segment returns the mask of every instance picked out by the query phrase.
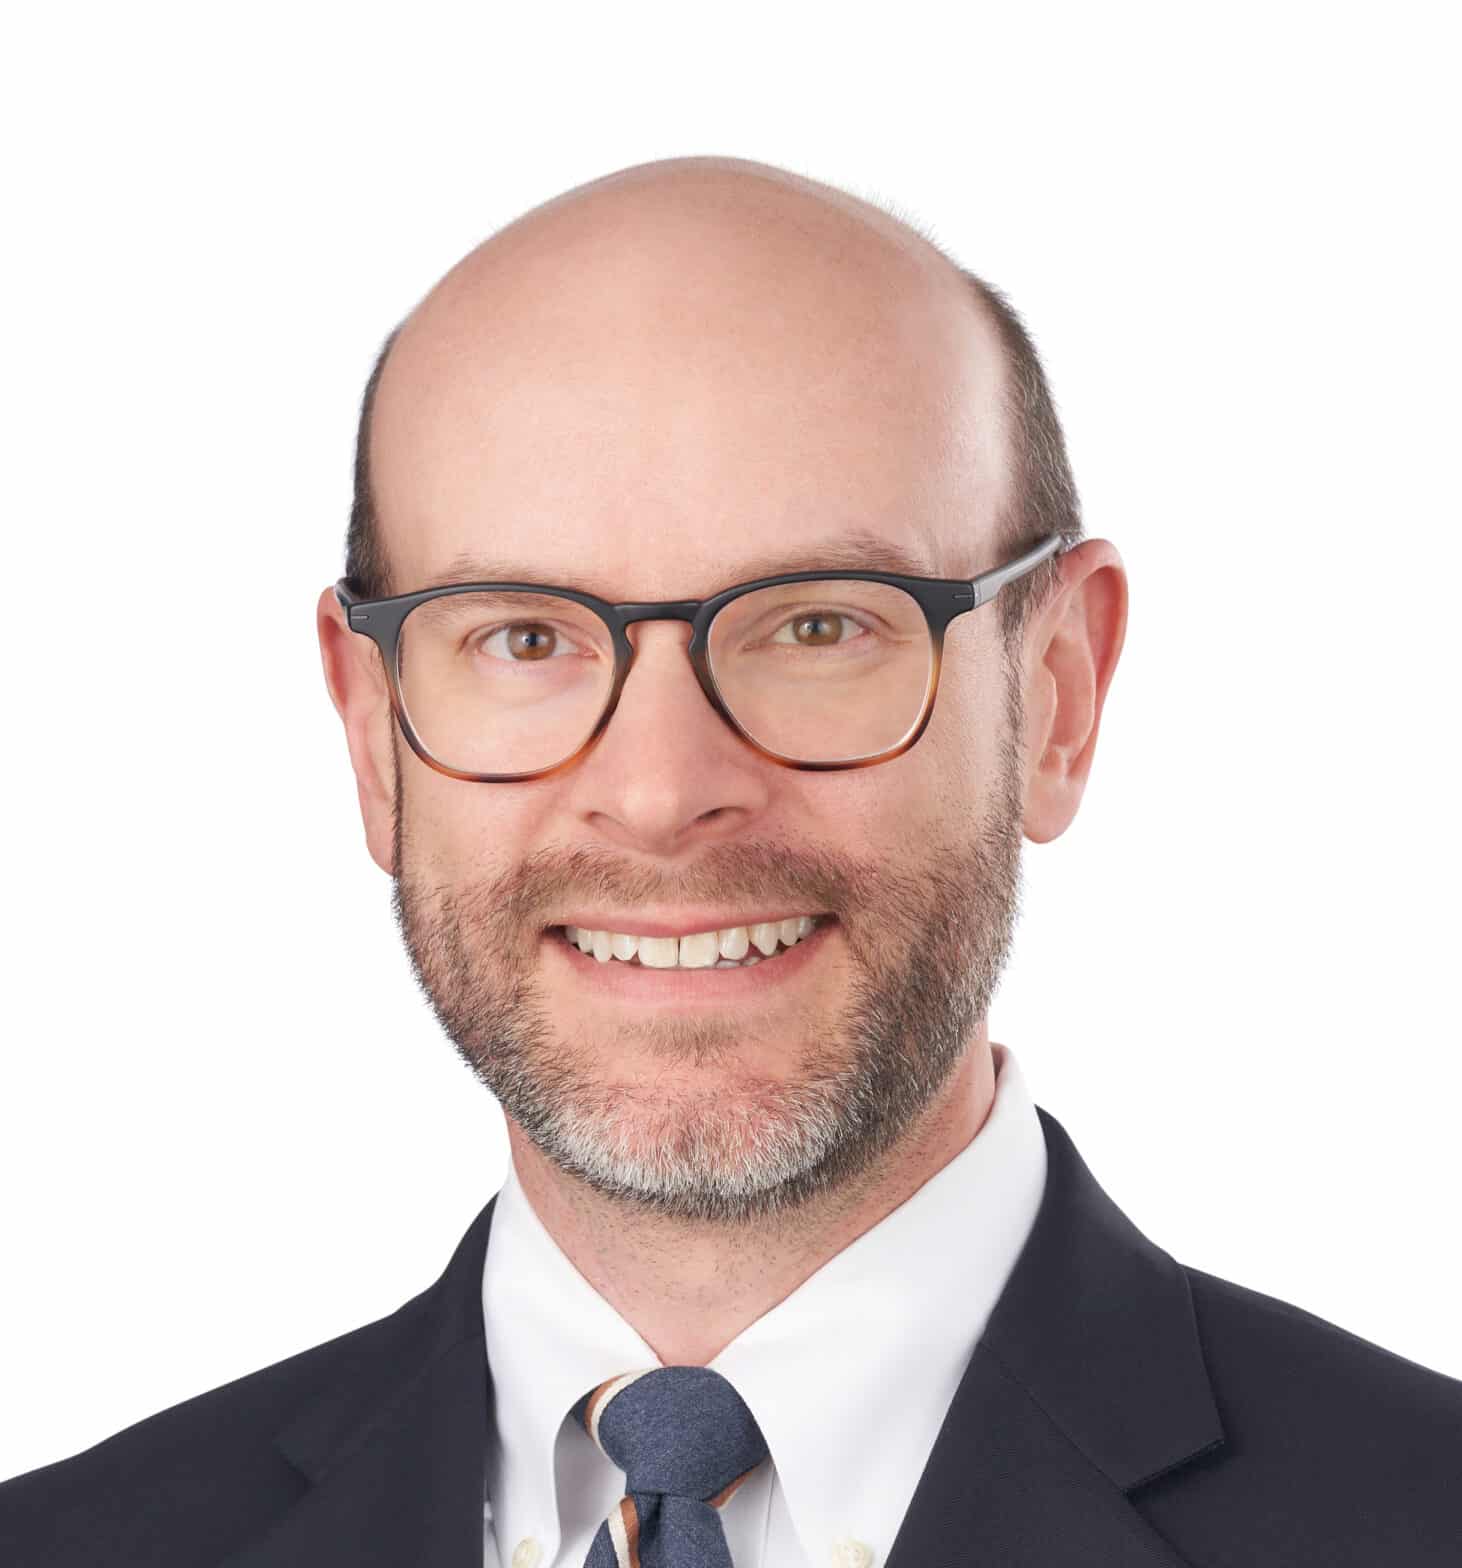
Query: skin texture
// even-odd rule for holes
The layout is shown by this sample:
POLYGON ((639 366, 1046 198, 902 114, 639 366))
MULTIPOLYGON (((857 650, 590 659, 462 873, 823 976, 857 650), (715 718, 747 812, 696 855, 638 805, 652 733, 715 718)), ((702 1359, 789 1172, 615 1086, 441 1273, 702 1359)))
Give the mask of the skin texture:
MULTIPOLYGON (((920 742, 890 763, 827 774, 784 769, 746 745, 706 703, 684 654, 688 625, 645 621, 629 631, 637 656, 612 724, 577 765, 549 779, 505 784, 464 783, 429 770, 398 738, 376 649, 349 631, 331 590, 316 614, 328 689, 345 727, 370 854, 395 880, 395 907, 415 970, 448 1035, 504 1107, 515 1170, 530 1202, 566 1256, 668 1364, 702 1364, 965 1149, 990 1112, 996 1080, 985 1020, 1018 910, 1021 836, 1043 843, 1063 832, 1078 809, 1127 619, 1127 580, 1114 546, 1091 539, 1060 558, 1060 588, 1007 660, 991 608, 951 624, 935 712, 920 742), (833 914, 837 920, 795 980, 739 1005, 676 1008, 603 997, 545 945, 544 928, 580 912, 633 908, 652 918, 687 907, 833 914)), ((613 601, 700 598, 756 574, 743 564, 863 530, 920 555, 926 575, 967 577, 1000 562, 994 527, 1008 496, 998 340, 954 269, 921 239, 867 203, 783 171, 736 159, 692 158, 634 167, 557 197, 501 230, 449 272, 403 325, 378 389, 370 455, 396 593, 427 585, 462 551, 531 561, 534 581, 583 587, 613 601)))

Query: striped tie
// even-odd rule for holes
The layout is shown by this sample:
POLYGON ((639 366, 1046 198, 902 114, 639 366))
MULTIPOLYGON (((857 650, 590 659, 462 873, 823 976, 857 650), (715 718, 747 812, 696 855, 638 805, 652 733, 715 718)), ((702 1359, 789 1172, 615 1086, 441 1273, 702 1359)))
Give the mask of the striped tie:
POLYGON ((726 1377, 704 1366, 676 1365, 629 1372, 602 1383, 575 1403, 571 1412, 605 1454, 626 1473, 626 1495, 596 1530, 584 1568, 733 1568, 718 1509, 770 1452, 750 1410, 726 1377))

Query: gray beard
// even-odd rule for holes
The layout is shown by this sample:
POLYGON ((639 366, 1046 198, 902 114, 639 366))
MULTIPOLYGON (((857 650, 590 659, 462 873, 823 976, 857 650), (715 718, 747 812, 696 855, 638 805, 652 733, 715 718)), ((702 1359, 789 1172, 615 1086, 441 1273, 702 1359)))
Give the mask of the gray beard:
POLYGON ((393 907, 418 984, 464 1061, 546 1159, 589 1189, 643 1214, 681 1221, 735 1225, 782 1219, 827 1194, 851 1195, 939 1096, 989 1008, 1006 962, 1020 905, 1023 797, 1018 690, 1010 683, 998 774, 975 838, 923 849, 921 866, 899 870, 818 850, 744 839, 715 846, 668 888, 652 873, 629 874, 598 848, 527 857, 509 874, 490 883, 432 886, 412 864, 398 759, 393 907), (746 1029, 733 1018, 661 1015, 571 1040, 558 1035, 546 1015, 537 945, 524 954, 524 939, 578 894, 628 906, 660 898, 832 911, 854 973, 843 1008, 831 1018, 788 1004, 790 1031, 799 1039, 801 1072, 789 1082, 734 1075, 746 1029), (627 1084, 601 1074, 631 1039, 645 1043, 666 1065, 720 1068, 706 1092, 667 1092, 662 1081, 627 1084))

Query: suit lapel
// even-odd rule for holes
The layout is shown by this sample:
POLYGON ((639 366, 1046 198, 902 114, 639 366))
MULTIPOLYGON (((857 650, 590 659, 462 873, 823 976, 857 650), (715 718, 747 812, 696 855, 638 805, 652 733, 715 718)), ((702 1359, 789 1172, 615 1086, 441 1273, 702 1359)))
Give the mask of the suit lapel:
MULTIPOLYGON (((1057 1120, 1038 1107, 1048 1155, 1046 1188, 1032 1231, 970 1361, 884 1568, 971 1561, 1056 1568, 1182 1568, 1185 1561, 1144 1522, 1125 1494, 1143 1482, 1221 1446, 1223 1435, 1202 1357, 1186 1276, 1175 1260, 1144 1237, 1101 1190, 1057 1120)), ((483 1484, 490 1388, 481 1315, 481 1279, 495 1198, 478 1214, 439 1281, 399 1311, 355 1335, 348 1373, 317 1396, 277 1438, 278 1447, 313 1484, 303 1498, 265 1534, 228 1559, 225 1568, 482 1568, 483 1484)))
POLYGON ((1058 1121, 1038 1107, 1048 1155, 1047 1185, 1033 1229, 972 1357, 888 1558, 885 1568, 916 1568, 931 1561, 982 1561, 1061 1568, 1178 1568, 1186 1561, 1148 1526, 1125 1496, 1138 1485, 1219 1447, 1225 1440, 1203 1360, 1186 1274, 1170 1256, 1145 1238, 1101 1190, 1058 1121))
POLYGON ((495 1197, 477 1216, 438 1282, 395 1314, 359 1332, 360 1345, 344 1377, 326 1389, 276 1439, 276 1445, 313 1485, 268 1532, 226 1560, 225 1568, 483 1568, 484 1468, 490 1395, 481 1312, 481 1278, 495 1197))

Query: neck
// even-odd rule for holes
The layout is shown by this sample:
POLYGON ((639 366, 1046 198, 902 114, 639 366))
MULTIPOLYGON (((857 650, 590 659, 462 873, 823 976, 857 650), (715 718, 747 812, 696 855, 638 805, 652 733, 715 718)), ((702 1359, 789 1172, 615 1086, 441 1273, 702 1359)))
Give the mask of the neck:
POLYGON ((597 1193, 546 1160, 510 1118, 507 1125, 515 1173, 527 1199, 553 1239, 583 1277, 653 1349, 663 1365, 706 1365, 737 1335, 779 1303, 835 1255, 893 1211, 969 1145, 986 1120, 995 1096, 995 1071, 992 1051, 983 1022, 941 1095, 907 1133, 854 1187, 825 1194, 790 1216, 749 1229, 682 1222, 640 1212, 597 1193))

